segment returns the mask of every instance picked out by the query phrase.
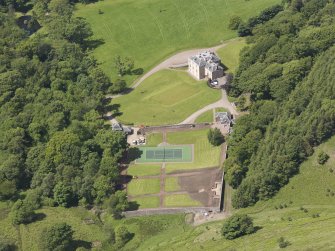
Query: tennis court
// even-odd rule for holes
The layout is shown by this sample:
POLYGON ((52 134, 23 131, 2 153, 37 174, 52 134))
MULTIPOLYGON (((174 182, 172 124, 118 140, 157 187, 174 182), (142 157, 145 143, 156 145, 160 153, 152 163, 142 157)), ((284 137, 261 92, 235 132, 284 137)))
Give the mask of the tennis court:
POLYGON ((139 147, 140 152, 140 156, 137 160, 136 158, 136 163, 146 163, 153 162, 151 163, 170 162, 192 162, 193 160, 193 145, 177 145, 179 146, 175 146, 153 147, 139 147))

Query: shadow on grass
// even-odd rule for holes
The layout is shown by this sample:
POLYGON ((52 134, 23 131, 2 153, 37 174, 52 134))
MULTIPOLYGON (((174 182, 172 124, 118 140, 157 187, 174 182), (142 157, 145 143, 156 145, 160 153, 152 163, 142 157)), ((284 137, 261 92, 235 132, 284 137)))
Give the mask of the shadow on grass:
POLYGON ((87 241, 81 240, 73 240, 71 244, 70 250, 76 250, 80 248, 85 248, 83 249, 91 250, 92 246, 92 243, 87 241))
POLYGON ((96 39, 94 40, 86 40, 84 43, 84 48, 87 49, 95 49, 100 46, 106 43, 105 42, 103 39, 96 39))
POLYGON ((144 71, 143 68, 136 68, 138 69, 134 69, 131 73, 133 75, 142 75, 144 71))
POLYGON ((42 213, 36 213, 33 218, 33 222, 40 221, 41 221, 46 218, 46 214, 42 213))
POLYGON ((135 201, 130 201, 129 204, 128 211, 134 211, 139 209, 139 204, 135 201))

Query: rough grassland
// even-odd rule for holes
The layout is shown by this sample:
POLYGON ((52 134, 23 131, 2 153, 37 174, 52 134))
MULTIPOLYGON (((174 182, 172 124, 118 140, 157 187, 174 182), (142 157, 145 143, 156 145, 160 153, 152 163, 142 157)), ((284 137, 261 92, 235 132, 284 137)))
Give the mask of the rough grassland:
POLYGON ((166 195, 165 198, 164 202, 166 207, 188 207, 197 206, 201 206, 201 203, 198 201, 194 200, 187 194, 178 194, 174 195, 166 195))
POLYGON ((1 215, 0 220, 0 234, 5 236, 12 241, 24 251, 35 251, 39 250, 38 246, 39 242, 39 237, 44 229, 60 222, 65 222, 70 225, 74 231, 74 239, 88 242, 99 241, 103 241, 107 237, 102 229, 102 225, 96 216, 83 208, 68 208, 56 207, 58 208, 46 207, 35 212, 45 217, 40 220, 24 226, 23 224, 16 228, 11 225, 10 217, 3 218, 5 212, 9 210, 5 203, 1 203, 0 206, 1 215), (84 223, 84 219, 91 219, 96 223, 94 224, 88 225, 84 223))
POLYGON ((154 165, 144 164, 140 164, 138 165, 132 165, 127 169, 127 173, 128 175, 137 176, 142 176, 155 175, 159 175, 161 171, 161 165, 154 165))
POLYGON ((171 144, 194 144, 194 163, 186 163, 166 164, 166 172, 170 173, 177 170, 191 169, 211 167, 218 166, 219 162, 219 157, 221 148, 212 146, 208 141, 207 134, 208 130, 199 130, 183 132, 167 133, 167 142, 171 144))
POLYGON ((180 185, 178 183, 178 178, 176 177, 170 177, 165 179, 165 191, 168 192, 172 192, 180 190, 180 185))
POLYGON ((228 45, 218 50, 218 52, 217 52, 221 59, 223 64, 228 68, 228 72, 234 73, 238 66, 239 62, 239 55, 241 50, 246 44, 245 39, 241 38, 240 39, 231 41, 228 45))
MULTIPOLYGON (((255 15, 265 8, 281 2, 280 0, 254 0, 250 1, 240 0, 229 1, 225 0, 201 0, 197 1, 191 0, 106 0, 87 5, 76 4, 76 15, 87 19, 93 29, 94 35, 93 40, 102 40, 103 44, 94 49, 93 54, 102 64, 102 68, 114 80, 117 76, 113 66, 113 61, 116 55, 128 56, 135 60, 135 68, 142 68, 146 71, 170 55, 180 50, 190 48, 200 48, 219 44, 221 41, 236 37, 236 32, 227 28, 229 20, 232 15, 240 15, 244 20, 255 15), (103 14, 99 14, 99 9, 103 10, 103 14)), ((137 75, 133 75, 126 78, 129 85, 137 75)))
POLYGON ((132 196, 140 195, 151 194, 159 193, 160 189, 160 179, 137 179, 139 180, 133 179, 128 185, 128 194, 132 196))
POLYGON ((112 101, 115 104, 120 104, 119 111, 123 114, 116 118, 121 122, 128 124, 133 123, 137 125, 154 125, 171 124, 180 122, 188 116, 205 106, 220 99, 220 92, 209 88, 204 81, 197 81, 184 72, 169 70, 164 70, 154 74, 143 82, 140 86, 130 93, 112 101))
POLYGON ((195 122, 198 123, 213 122, 213 110, 208 110, 210 111, 205 112, 198 117, 195 122))

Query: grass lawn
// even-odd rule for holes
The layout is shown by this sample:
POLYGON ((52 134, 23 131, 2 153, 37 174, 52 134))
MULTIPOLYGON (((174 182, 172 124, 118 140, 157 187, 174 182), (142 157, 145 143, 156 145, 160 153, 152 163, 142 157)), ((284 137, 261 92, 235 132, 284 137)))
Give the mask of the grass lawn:
POLYGON ((161 143, 163 142, 163 134, 161 133, 152 133, 148 135, 147 136, 147 142, 146 146, 156 146, 161 143))
POLYGON ((234 73, 238 66, 239 62, 239 54, 241 50, 246 44, 245 39, 241 38, 239 38, 239 39, 231 41, 228 45, 218 50, 217 52, 221 59, 223 64, 227 67, 228 67, 228 72, 234 73))
POLYGON ((133 198, 133 201, 137 201, 135 202, 139 204, 139 209, 148 208, 155 208, 159 207, 160 200, 159 196, 147 196, 149 197, 133 198))
POLYGON ((209 88, 204 81, 196 81, 185 72, 169 70, 163 70, 156 73, 147 79, 137 88, 132 92, 126 95, 111 101, 115 104, 120 104, 119 111, 123 114, 116 118, 121 122, 128 124, 133 123, 137 125, 156 125, 169 124, 181 122, 185 118, 201 108, 220 99, 220 92, 209 88))
POLYGON ((133 179, 128 185, 128 194, 132 196, 148 194, 154 194, 159 193, 160 189, 160 179, 133 179))
POLYGON ((166 172, 170 173, 177 170, 191 169, 211 167, 218 166, 219 162, 219 157, 221 148, 212 146, 208 141, 207 134, 208 130, 207 129, 203 130, 199 130, 183 132, 176 132, 167 134, 167 139, 168 143, 173 144, 194 144, 194 163, 186 163, 166 164, 166 172))
MULTIPOLYGON (((240 15, 244 20, 255 15, 267 7, 282 2, 278 0, 254 0, 250 1, 240 0, 229 1, 225 0, 200 1, 188 0, 106 0, 86 5, 77 3, 75 15, 85 18, 90 24, 94 33, 93 40, 99 40, 103 43, 93 50, 93 54, 102 65, 104 71, 115 80, 117 76, 113 63, 115 55, 127 56, 133 58, 135 62, 135 68, 143 68, 145 72, 164 59, 177 51, 188 48, 200 48, 219 44, 221 41, 236 37, 236 32, 227 28, 229 20, 232 15, 240 15), (99 9, 104 13, 99 15, 99 9)), ((130 75, 125 78, 129 85, 138 75, 130 75)))
POLYGON ((180 190, 180 185, 178 183, 178 178, 176 177, 169 177, 165 179, 165 191, 168 192, 172 192, 180 190))
POLYGON ((227 112, 227 109, 226 109, 222 107, 218 108, 215 108, 215 112, 227 112))
POLYGON ((197 123, 202 123, 211 122, 209 123, 213 122, 213 110, 208 110, 210 111, 205 112, 198 117, 195 121, 197 123))
POLYGON ((155 175, 159 175, 161 171, 161 165, 154 165, 144 164, 140 164, 138 165, 132 165, 127 169, 127 173, 128 175, 137 176, 142 176, 155 175))
POLYGON ((187 194, 175 194, 173 195, 166 195, 165 198, 164 202, 166 207, 186 207, 201 206, 201 203, 198 201, 194 200, 187 194))

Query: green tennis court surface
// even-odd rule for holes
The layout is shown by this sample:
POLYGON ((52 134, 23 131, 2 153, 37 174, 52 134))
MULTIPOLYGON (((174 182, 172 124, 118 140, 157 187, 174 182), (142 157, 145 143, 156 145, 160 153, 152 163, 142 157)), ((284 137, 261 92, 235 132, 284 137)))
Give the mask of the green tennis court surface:
POLYGON ((160 162, 192 162, 193 160, 193 146, 191 145, 181 145, 180 146, 176 146, 154 147, 139 147, 140 152, 140 156, 137 160, 136 158, 136 163, 147 163, 151 162, 155 163, 160 162))

